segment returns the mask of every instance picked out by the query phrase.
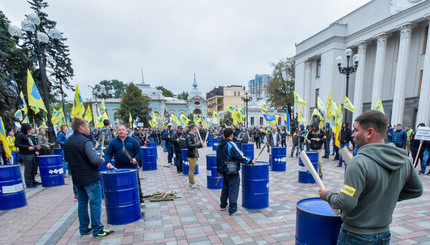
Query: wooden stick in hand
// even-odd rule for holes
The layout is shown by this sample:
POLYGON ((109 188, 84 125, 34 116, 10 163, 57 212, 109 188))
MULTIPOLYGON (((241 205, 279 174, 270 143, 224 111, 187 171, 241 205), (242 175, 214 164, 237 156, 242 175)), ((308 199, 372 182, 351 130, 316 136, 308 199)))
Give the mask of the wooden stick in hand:
POLYGON ((258 155, 255 159, 257 161, 261 154, 264 150, 267 144, 267 142, 266 142, 261 150, 258 155))
POLYGON ((349 162, 353 157, 353 156, 349 150, 348 147, 343 147, 343 148, 339 150, 339 154, 342 156, 343 160, 347 163, 349 163, 349 162))
MULTIPOLYGON (((325 187, 323 183, 315 169, 312 164, 305 151, 303 151, 300 153, 300 157, 306 168, 312 175, 320 189, 325 189, 325 187)), ((333 212, 337 215, 339 215, 339 211, 336 209, 332 208, 333 212)))

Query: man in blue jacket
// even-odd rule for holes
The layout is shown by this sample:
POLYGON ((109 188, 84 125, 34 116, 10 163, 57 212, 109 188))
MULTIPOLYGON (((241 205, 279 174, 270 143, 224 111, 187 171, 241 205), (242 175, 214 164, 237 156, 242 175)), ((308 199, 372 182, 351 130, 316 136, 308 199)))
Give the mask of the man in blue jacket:
POLYGON ((237 209, 237 202, 239 191, 240 179, 239 174, 232 176, 226 174, 227 170, 226 161, 232 160, 237 162, 238 173, 239 172, 241 163, 247 164, 251 164, 255 165, 256 161, 255 159, 251 161, 251 160, 245 157, 242 152, 238 149, 237 145, 232 142, 234 136, 232 128, 226 128, 224 131, 224 135, 225 139, 221 142, 217 149, 217 169, 219 176, 223 175, 223 184, 222 191, 220 199, 220 210, 223 211, 227 209, 227 200, 229 200, 229 206, 228 211, 229 215, 238 214, 237 209))
POLYGON ((407 135, 406 131, 402 129, 402 124, 398 124, 396 125, 396 129, 394 132, 392 137, 393 141, 392 141, 396 146, 397 147, 401 148, 405 148, 405 147, 407 140, 407 135))
MULTIPOLYGON (((127 135, 127 129, 125 125, 121 124, 117 126, 117 137, 112 140, 109 144, 105 152, 105 156, 106 166, 108 169, 112 168, 111 160, 114 155, 115 161, 115 168, 126 168, 137 169, 137 163, 142 160, 142 152, 139 143, 134 139, 128 136, 127 135)), ((140 200, 142 206, 144 202, 141 187, 140 180, 138 171, 136 171, 137 175, 139 191, 140 200)))

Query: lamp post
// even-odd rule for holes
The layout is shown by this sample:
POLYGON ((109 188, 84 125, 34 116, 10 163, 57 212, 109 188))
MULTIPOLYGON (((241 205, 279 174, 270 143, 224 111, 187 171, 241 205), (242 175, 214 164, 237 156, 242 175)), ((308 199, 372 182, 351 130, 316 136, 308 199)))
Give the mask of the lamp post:
MULTIPOLYGON (((350 59, 352 54, 352 50, 351 49, 347 49, 345 50, 346 62, 346 66, 342 68, 342 63, 343 59, 341 55, 336 58, 336 62, 338 66, 339 73, 345 75, 346 75, 346 97, 348 97, 349 83, 349 79, 351 74, 352 74, 357 71, 359 60, 358 62, 359 56, 360 55, 356 54, 355 54, 352 59, 355 64, 351 66, 349 65, 350 63, 350 59)), ((344 117, 346 121, 347 119, 347 110, 345 108, 344 117)))
POLYGON ((51 119, 51 113, 49 103, 49 97, 47 83, 46 68, 44 63, 42 59, 46 46, 49 41, 49 37, 53 38, 54 43, 58 43, 61 38, 61 34, 58 30, 54 29, 49 30, 48 35, 42 31, 38 30, 40 23, 40 18, 36 14, 32 13, 27 15, 27 18, 21 22, 22 30, 18 26, 11 25, 8 30, 11 35, 15 40, 17 45, 26 48, 31 46, 36 55, 38 61, 40 74, 42 82, 42 87, 44 104, 47 111, 47 116, 48 130, 49 142, 52 143, 56 141, 56 136, 54 132, 53 125, 51 119), (23 31, 26 32, 28 40, 22 40, 25 42, 21 45, 19 45, 19 41, 22 36, 22 31, 23 31))
POLYGON ((242 101, 246 102, 245 103, 246 113, 245 111, 246 115, 246 127, 248 130, 248 102, 252 100, 252 97, 250 96, 248 96, 248 92, 245 92, 245 95, 241 97, 242 101))

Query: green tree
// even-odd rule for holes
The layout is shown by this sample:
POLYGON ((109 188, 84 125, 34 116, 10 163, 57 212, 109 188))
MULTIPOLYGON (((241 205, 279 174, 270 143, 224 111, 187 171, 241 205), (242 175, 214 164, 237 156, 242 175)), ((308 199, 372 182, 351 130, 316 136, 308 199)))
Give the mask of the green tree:
POLYGON ((166 97, 173 97, 174 95, 171 91, 167 89, 162 86, 158 86, 155 88, 161 91, 162 91, 162 95, 166 97))
POLYGON ((149 99, 147 96, 143 95, 141 89, 138 88, 134 83, 130 83, 130 84, 126 86, 124 91, 121 96, 121 101, 119 110, 120 118, 123 122, 129 122, 129 114, 130 112, 133 118, 139 117, 145 126, 149 126, 148 122, 149 118, 149 99))
MULTIPOLYGON (((103 85, 105 88, 106 89, 102 92, 104 93, 106 98, 120 98, 126 86, 127 85, 123 82, 116 79, 112 79, 114 80, 103 80, 98 83, 100 84, 95 85, 95 89, 98 90, 100 90, 100 85, 103 85), (114 94, 108 94, 109 89, 110 90, 114 90, 114 94)), ((97 96, 98 98, 102 98, 104 97, 100 94, 98 94, 97 96)))
POLYGON ((269 97, 268 100, 269 105, 273 107, 285 109, 287 106, 290 114, 290 118, 292 118, 291 115, 293 115, 294 97, 293 93, 295 84, 295 60, 292 58, 281 59, 277 64, 271 64, 274 68, 272 75, 273 79, 269 83, 267 88, 269 97))
POLYGON ((187 100, 187 99, 189 95, 189 93, 184 91, 182 93, 178 94, 177 98, 179 99, 186 100, 187 100))
POLYGON ((227 112, 224 116, 224 117, 220 119, 220 126, 223 127, 228 126, 232 126, 233 124, 232 114, 229 112, 227 112))

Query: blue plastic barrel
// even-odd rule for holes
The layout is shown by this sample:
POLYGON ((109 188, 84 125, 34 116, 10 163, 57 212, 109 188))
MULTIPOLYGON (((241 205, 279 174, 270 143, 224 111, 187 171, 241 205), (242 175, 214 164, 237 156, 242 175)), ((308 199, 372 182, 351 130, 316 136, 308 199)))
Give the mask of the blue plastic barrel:
POLYGON ((147 142, 146 148, 147 147, 152 147, 154 148, 154 152, 157 159, 158 157, 157 146, 156 142, 152 141, 151 141, 147 142))
POLYGON ((155 138, 150 136, 151 137, 148 137, 149 142, 155 142, 155 138))
POLYGON ((252 160, 253 158, 254 160, 254 144, 244 143, 242 145, 242 151, 245 157, 247 157, 247 158, 252 160))
MULTIPOLYGON (((186 149, 181 149, 182 161, 182 168, 183 172, 181 172, 185 175, 188 175, 189 171, 189 164, 187 155, 188 149, 184 148, 186 149)), ((196 163, 195 171, 194 173, 195 175, 199 173, 198 168, 198 160, 196 163)))
POLYGON ((286 171, 286 147, 272 147, 271 150, 271 170, 274 171, 286 171))
MULTIPOLYGON (((300 157, 299 159, 299 163, 298 178, 298 182, 301 183, 316 183, 316 182, 312 175, 306 168, 304 164, 301 159, 300 157)), ((308 156, 317 173, 318 173, 318 161, 319 153, 317 152, 310 151, 306 151, 306 153, 308 156)))
POLYGON ((115 170, 106 170, 101 172, 105 202, 107 219, 107 223, 113 225, 123 225, 137 221, 141 219, 141 212, 139 195, 137 173, 137 169, 119 169, 115 170))
POLYGON ((242 148, 242 143, 239 141, 237 141, 233 142, 237 145, 238 149, 242 150, 240 149, 242 149, 241 146, 242 148))
POLYGON ((157 170, 157 162, 156 158, 155 151, 154 147, 141 147, 143 156, 142 165, 142 170, 144 171, 148 171, 157 170))
POLYGON ((242 165, 242 207, 249 209, 261 209, 269 207, 269 167, 267 162, 257 162, 255 166, 249 165, 242 165))
POLYGON ((214 140, 212 136, 208 136, 207 141, 207 147, 213 147, 214 140))
POLYGON ((212 147, 213 151, 216 151, 218 147, 219 143, 214 142, 212 147))
POLYGON ((57 155, 62 155, 62 153, 61 148, 54 148, 54 154, 57 155))
POLYGON ((207 178, 207 188, 210 189, 221 189, 223 184, 223 177, 221 176, 217 185, 216 183, 218 179, 217 165, 216 162, 216 154, 209 154, 207 155, 206 156, 207 178))
POLYGON ((309 198, 301 200, 297 203, 296 222, 296 244, 317 245, 336 244, 342 222, 340 216, 337 217, 327 202, 322 200, 319 198, 309 198))
POLYGON ((37 157, 38 162, 39 166, 41 179, 43 188, 44 187, 51 187, 63 185, 65 184, 64 179, 64 173, 63 171, 61 155, 42 155, 37 157))
POLYGON ((217 144, 221 143, 221 139, 219 138, 214 138, 213 141, 215 143, 219 143, 217 144))
POLYGON ((27 205, 26 197, 22 179, 21 174, 20 167, 17 165, 0 165, 0 210, 6 210, 18 208, 22 207, 27 205))

